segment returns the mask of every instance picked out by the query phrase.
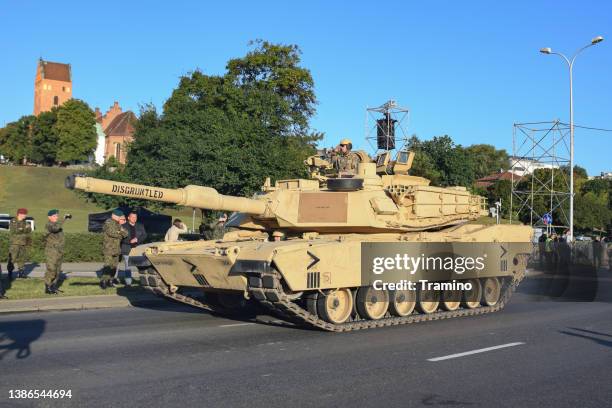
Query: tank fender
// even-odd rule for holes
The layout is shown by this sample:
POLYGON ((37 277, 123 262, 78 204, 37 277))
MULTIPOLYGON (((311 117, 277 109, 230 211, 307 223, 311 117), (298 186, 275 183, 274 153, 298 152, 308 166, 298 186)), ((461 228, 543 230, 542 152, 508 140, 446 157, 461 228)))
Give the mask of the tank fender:
POLYGON ((326 243, 302 245, 296 247, 284 246, 276 250, 273 257, 273 263, 281 274, 291 291, 298 291, 360 286, 361 282, 361 242, 341 241, 331 241, 326 243))

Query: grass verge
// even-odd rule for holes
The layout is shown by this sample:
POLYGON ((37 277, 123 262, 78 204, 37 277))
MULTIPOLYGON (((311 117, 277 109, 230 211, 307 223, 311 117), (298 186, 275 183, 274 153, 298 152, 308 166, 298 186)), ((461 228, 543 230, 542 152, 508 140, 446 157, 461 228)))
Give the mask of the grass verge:
POLYGON ((131 287, 127 288, 122 285, 118 288, 110 288, 103 291, 99 286, 99 279, 91 277, 70 277, 61 283, 60 290, 64 292, 57 295, 48 295, 44 293, 44 279, 40 278, 14 279, 11 283, 6 278, 1 281, 6 291, 6 295, 10 300, 44 298, 52 298, 76 296, 85 296, 108 295, 117 294, 117 289, 121 290, 121 295, 146 293, 137 283, 133 283, 131 287))

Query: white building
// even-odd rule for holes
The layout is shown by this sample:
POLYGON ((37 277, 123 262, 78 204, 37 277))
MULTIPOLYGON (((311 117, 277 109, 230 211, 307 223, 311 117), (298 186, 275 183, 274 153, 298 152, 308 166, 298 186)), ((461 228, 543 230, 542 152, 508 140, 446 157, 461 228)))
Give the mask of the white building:
POLYGON ((510 164, 510 168, 512 172, 520 176, 533 173, 537 169, 558 169, 560 165, 549 163, 543 163, 537 160, 530 158, 526 157, 514 156, 509 157, 510 164))
POLYGON ((103 131, 101 123, 96 123, 95 128, 96 126, 97 140, 97 145, 96 149, 94 153, 94 160, 96 164, 100 165, 100 166, 104 164, 105 157, 106 137, 105 133, 103 131))

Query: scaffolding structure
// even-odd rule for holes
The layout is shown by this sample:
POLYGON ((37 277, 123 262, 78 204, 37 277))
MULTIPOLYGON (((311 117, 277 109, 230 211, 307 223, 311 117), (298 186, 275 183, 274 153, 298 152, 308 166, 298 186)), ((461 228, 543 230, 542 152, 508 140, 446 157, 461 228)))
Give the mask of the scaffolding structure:
POLYGON ((512 190, 510 200, 510 218, 512 223, 514 217, 518 217, 525 211, 529 211, 530 226, 545 228, 549 234, 554 229, 565 230, 569 228, 569 218, 568 209, 571 196, 569 174, 562 169, 569 169, 570 159, 570 128, 568 124, 556 120, 549 122, 515 123, 513 127, 513 156, 511 160, 511 174, 512 190), (543 197, 546 202, 546 210, 538 209, 534 204, 536 200, 540 201, 539 197, 543 197), (530 179, 524 184, 522 175, 529 175, 530 179))
POLYGON ((376 155, 381 152, 388 152, 396 149, 399 151, 403 150, 408 141, 408 135, 406 131, 409 114, 409 108, 398 106, 395 100, 390 100, 378 107, 372 108, 366 108, 365 129, 366 139, 371 148, 375 151, 376 155))

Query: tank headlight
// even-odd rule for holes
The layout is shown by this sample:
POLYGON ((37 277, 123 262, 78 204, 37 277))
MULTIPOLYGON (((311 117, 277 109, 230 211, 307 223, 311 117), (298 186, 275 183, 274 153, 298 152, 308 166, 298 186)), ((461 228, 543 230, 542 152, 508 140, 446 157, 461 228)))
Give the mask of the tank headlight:
POLYGON ((272 269, 269 263, 264 261, 244 260, 238 260, 234 265, 231 270, 231 272, 236 273, 263 273, 270 272, 272 269))

